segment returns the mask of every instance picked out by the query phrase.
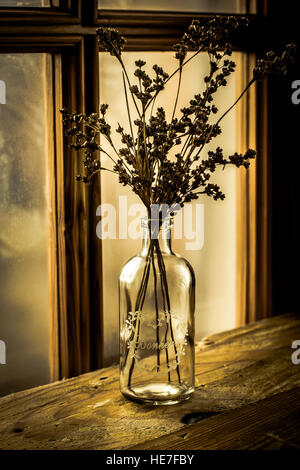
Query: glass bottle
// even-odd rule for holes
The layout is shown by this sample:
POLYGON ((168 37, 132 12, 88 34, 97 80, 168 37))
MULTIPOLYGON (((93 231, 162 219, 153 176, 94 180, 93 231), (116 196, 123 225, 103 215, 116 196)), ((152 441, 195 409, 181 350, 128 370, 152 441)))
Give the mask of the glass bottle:
POLYGON ((174 219, 168 218, 163 221, 142 219, 143 242, 141 252, 129 260, 122 269, 119 280, 120 346, 120 389, 123 395, 133 401, 154 404, 173 404, 188 399, 194 390, 194 317, 195 295, 195 278, 193 270, 189 262, 172 251, 171 242, 171 229, 174 219))

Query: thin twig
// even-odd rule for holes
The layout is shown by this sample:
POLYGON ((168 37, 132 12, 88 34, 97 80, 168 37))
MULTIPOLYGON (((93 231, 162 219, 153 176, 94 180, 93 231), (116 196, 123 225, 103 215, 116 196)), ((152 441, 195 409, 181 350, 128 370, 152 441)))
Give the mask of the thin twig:
MULTIPOLYGON (((195 57, 203 50, 203 47, 202 47, 194 54, 188 59, 184 62, 165 80, 164 85, 183 67, 195 57)), ((157 90, 153 97, 149 100, 145 108, 146 111, 152 101, 154 100, 161 90, 157 90)))
POLYGON ((171 122, 172 122, 175 115, 176 108, 177 106, 178 100, 180 89, 182 77, 182 67, 181 65, 179 73, 179 77, 177 91, 174 107, 172 115, 171 122))
POLYGON ((159 344, 160 346, 159 329, 159 311, 158 307, 157 286, 157 277, 155 265, 155 260, 153 255, 152 257, 153 276, 154 280, 154 288, 155 302, 156 322, 155 326, 156 328, 156 332, 157 352, 157 372, 159 372, 160 368, 160 351, 159 344))
POLYGON ((213 131, 220 122, 235 106, 243 96, 250 87, 256 80, 255 78, 252 78, 244 90, 237 99, 222 115, 212 127, 204 142, 196 154, 195 157, 198 157, 203 148, 207 142, 213 131))
MULTIPOLYGON (((133 131, 131 118, 129 106, 127 92, 127 90, 124 76, 124 72, 122 72, 123 84, 125 93, 126 105, 127 109, 128 117, 130 128, 133 144, 134 145, 134 136, 133 131)), ((134 150, 136 150, 135 147, 136 146, 134 146, 134 150)))

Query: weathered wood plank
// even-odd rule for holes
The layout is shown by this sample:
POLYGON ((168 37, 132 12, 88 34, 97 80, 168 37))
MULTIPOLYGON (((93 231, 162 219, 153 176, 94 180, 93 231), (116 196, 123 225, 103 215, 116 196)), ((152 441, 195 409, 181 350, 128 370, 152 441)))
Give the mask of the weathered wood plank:
POLYGON ((233 330, 211 336, 197 346, 196 359, 196 390, 194 396, 188 401, 179 405, 160 407, 144 406, 125 400, 119 391, 118 374, 118 367, 114 366, 66 380, 0 398, 0 449, 121 449, 180 430, 196 420, 218 413, 235 409, 283 391, 290 390, 300 385, 300 366, 293 365, 291 361, 291 342, 300 338, 300 319, 295 315, 288 315, 266 320, 233 330))
POLYGON ((298 388, 277 394, 255 403, 211 418, 196 424, 188 426, 183 430, 152 440, 131 448, 136 450, 140 449, 163 450, 218 450, 283 449, 289 449, 300 450, 300 388, 298 388))

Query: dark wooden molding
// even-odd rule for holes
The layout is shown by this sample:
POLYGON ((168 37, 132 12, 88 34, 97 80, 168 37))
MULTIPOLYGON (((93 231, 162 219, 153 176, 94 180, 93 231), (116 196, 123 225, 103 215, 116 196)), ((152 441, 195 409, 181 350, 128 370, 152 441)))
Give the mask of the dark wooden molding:
POLYGON ((48 129, 48 182, 49 192, 48 196, 49 238, 48 256, 49 296, 50 349, 50 380, 54 381, 61 377, 60 372, 60 337, 59 320, 60 308, 59 301, 58 236, 57 201, 57 165, 58 157, 62 155, 62 134, 61 123, 57 118, 58 110, 62 105, 61 68, 61 56, 58 54, 52 54, 50 64, 48 58, 46 60, 47 67, 51 69, 52 80, 48 85, 46 92, 47 121, 48 129))
MULTIPOLYGON (((236 291, 236 325, 240 326, 248 323, 250 318, 255 318, 257 296, 256 281, 256 272, 257 268, 256 257, 256 225, 257 221, 256 200, 257 193, 256 176, 257 167, 256 160, 253 160, 248 170, 237 171, 236 236, 237 249, 236 258, 237 262, 236 291)), ((256 116, 257 112, 256 87, 254 84, 248 91, 244 99, 239 102, 236 109, 238 114, 237 123, 237 148, 239 152, 244 153, 250 148, 257 149, 256 132, 256 116)), ((251 78, 251 73, 255 63, 255 54, 244 54, 241 58, 241 65, 242 71, 237 77, 239 81, 237 86, 240 94, 251 78)))
MULTIPOLYGON (((87 187, 89 204, 88 208, 89 214, 89 256, 90 262, 89 269, 90 281, 89 285, 90 291, 90 338, 91 358, 90 369, 92 370, 103 367, 104 354, 103 347, 103 318, 102 314, 103 308, 102 277, 102 241, 96 237, 96 225, 98 220, 96 218, 96 210, 101 201, 100 175, 94 181, 91 187, 87 187)), ((85 99, 86 113, 98 112, 100 99, 99 74, 99 61, 98 42, 96 36, 89 36, 84 38, 85 56, 85 99)))
POLYGON ((269 123, 269 104, 268 81, 266 80, 257 84, 257 145, 258 153, 256 161, 256 185, 257 191, 256 212, 257 216, 256 229, 256 243, 257 247, 256 258, 256 311, 255 318, 251 315, 248 321, 258 320, 272 315, 272 265, 271 260, 272 238, 271 199, 272 195, 271 166, 272 155, 271 142, 271 131, 269 123))
MULTIPOLYGON (((81 370, 87 370, 90 356, 89 341, 87 334, 89 330, 89 295, 87 287, 88 277, 87 229, 87 213, 85 195, 82 186, 75 184, 74 177, 78 172, 79 161, 77 155, 69 149, 68 141, 64 138, 62 143, 63 151, 58 157, 57 166, 57 185, 58 189, 57 206, 58 230, 59 299, 60 306, 59 317, 60 345, 60 368, 61 378, 79 374, 81 370), (85 311, 83 316, 82 311, 82 304, 85 303, 85 311)), ((84 112, 84 89, 83 62, 84 47, 82 38, 73 48, 62 51, 62 106, 72 111, 84 112)), ((57 112, 57 121, 62 133, 61 115, 57 112)))
MULTIPOLYGON (((268 86, 268 79, 256 83, 256 143, 257 147, 256 168, 256 204, 255 208, 256 216, 255 239, 256 237, 255 260, 255 279, 250 280, 254 286, 253 290, 255 297, 254 308, 249 309, 247 316, 247 322, 259 320, 271 316, 273 312, 272 297, 272 204, 271 200, 272 194, 271 160, 272 160, 271 136, 272 132, 270 125, 270 96, 268 86)), ((267 17, 269 10, 269 0, 260 0, 261 14, 267 17)), ((273 47, 282 41, 283 30, 274 39, 273 47)), ((279 31, 276 24, 271 23, 276 30, 279 31)))
MULTIPOLYGON (((185 12, 176 12, 172 13, 168 12, 134 11, 114 10, 103 10, 98 12, 97 26, 115 27, 126 37, 126 43, 125 50, 172 50, 173 46, 180 38, 193 19, 198 18, 204 23, 210 20, 214 15, 193 12, 189 13, 185 12)), ((258 32, 264 28, 256 15, 245 15, 249 17, 251 26, 246 34, 239 35, 233 38, 233 45, 235 50, 248 50, 259 46, 258 36, 258 32)), ((238 14, 234 16, 246 16, 238 14)), ((228 15, 218 15, 222 17, 228 15)))
POLYGON ((78 23, 80 22, 80 18, 78 16, 74 16, 72 12, 65 12, 58 10, 51 10, 44 8, 38 10, 34 10, 22 9, 22 12, 10 9, 0 9, 0 26, 5 25, 10 25, 11 27, 15 27, 18 25, 25 25, 25 24, 33 26, 36 25, 47 25, 51 24, 55 25, 59 24, 78 23))
POLYGON ((9 24, 13 26, 20 24, 28 24, 33 26, 36 24, 40 25, 49 24, 53 24, 55 25, 63 23, 80 23, 82 5, 81 0, 66 0, 68 1, 61 0, 60 7, 42 8, 16 7, 14 8, 0 7, 0 26, 4 24, 9 24))
MULTIPOLYGON (((210 20, 215 14, 213 13, 189 12, 185 11, 181 12, 163 11, 135 10, 128 10, 106 9, 104 10, 98 10, 97 23, 100 24, 109 26, 112 24, 116 26, 132 25, 133 26, 138 24, 141 26, 153 26, 154 28, 158 25, 167 27, 175 24, 188 25, 193 19, 197 18, 205 22, 210 20)), ((243 17, 246 15, 254 18, 255 15, 249 14, 241 14, 237 13, 231 15, 238 17, 243 17)), ((230 14, 226 14, 218 13, 217 15, 221 17, 230 16, 230 14)))
POLYGON ((34 52, 62 53, 65 48, 72 48, 81 41, 81 36, 66 36, 62 35, 53 37, 49 36, 20 36, 16 37, 10 36, 0 36, 0 53, 19 52, 23 53, 34 52))
MULTIPOLYGON (((262 319, 272 315, 272 260, 271 255, 272 243, 271 194, 271 163, 272 151, 271 147, 270 106, 270 99, 268 89, 268 81, 257 82, 255 87, 250 90, 242 104, 246 109, 243 121, 239 123, 246 140, 243 147, 244 152, 247 148, 254 148, 258 151, 256 158, 245 175, 245 185, 239 189, 239 197, 241 204, 238 213, 240 217, 237 236, 239 245, 242 249, 238 256, 238 271, 240 275, 238 281, 237 312, 237 320, 239 325, 262 319), (255 123, 252 119, 255 114, 255 123)), ((255 66, 255 54, 250 54, 247 59, 249 63, 247 74, 255 66)), ((260 6, 262 15, 266 8, 263 1, 260 6)), ((281 39, 277 37, 276 42, 281 39)))
MULTIPOLYGON (((58 237, 60 274, 59 275, 60 297, 60 353, 61 377, 68 377, 73 376, 103 366, 102 323, 102 274, 101 241, 96 238, 96 207, 100 202, 100 186, 97 180, 91 188, 75 182, 74 176, 80 172, 81 162, 77 153, 69 149, 68 141, 64 139, 63 162, 60 166, 60 174, 57 175, 60 194, 58 198, 61 205, 58 209, 59 228, 60 232, 58 237)), ((94 38, 83 38, 70 49, 65 49, 62 55, 62 74, 63 106, 71 111, 88 112, 97 111, 99 103, 98 64, 98 51, 94 38)))
MULTIPOLYGON (((169 12, 134 11, 114 10, 97 10, 95 1, 87 3, 79 1, 71 1, 72 7, 64 10, 58 9, 26 9, 20 13, 19 9, 0 9, 0 36, 24 36, 40 38, 47 36, 76 35, 80 36, 95 35, 97 26, 116 27, 127 38, 126 50, 172 50, 173 46, 180 38, 193 18, 199 18, 203 23, 212 18, 213 14, 169 12)), ((267 48, 270 43, 278 42, 278 24, 275 28, 264 15, 247 14, 250 24, 246 31, 232 38, 233 49, 251 52, 259 52, 267 48)))
POLYGON ((14 28, 17 25, 23 25, 25 24, 34 26, 35 25, 44 25, 51 24, 55 25, 65 23, 79 23, 79 18, 67 12, 58 11, 49 11, 45 9, 41 9, 44 11, 34 11, 28 10, 22 11, 22 13, 10 10, 4 10, 0 8, 0 26, 5 25, 9 25, 14 28))
MULTIPOLYGON (((258 151, 255 161, 251 162, 250 168, 243 174, 239 173, 238 180, 238 205, 237 212, 238 216, 237 235, 238 250, 237 257, 237 324, 240 325, 268 317, 272 315, 272 261, 271 257, 272 241, 271 165, 272 152, 270 139, 271 133, 269 116, 270 110, 270 104, 267 80, 258 83, 248 91, 246 98, 239 106, 243 107, 243 114, 239 120, 239 136, 242 141, 241 151, 245 151, 249 148, 254 148, 258 151)), ((247 55, 247 62, 251 62, 244 73, 245 78, 255 64, 252 55, 247 55)))

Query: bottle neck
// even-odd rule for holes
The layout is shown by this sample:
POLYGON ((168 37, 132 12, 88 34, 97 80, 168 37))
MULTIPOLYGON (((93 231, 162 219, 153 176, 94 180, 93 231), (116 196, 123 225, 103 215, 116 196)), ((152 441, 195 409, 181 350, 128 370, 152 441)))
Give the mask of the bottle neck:
POLYGON ((173 221, 171 217, 161 221, 154 219, 148 219, 146 218, 141 221, 143 239, 142 244, 142 250, 141 254, 144 255, 148 253, 151 241, 154 243, 154 252, 156 251, 155 247, 159 246, 160 252, 167 254, 173 254, 172 250, 171 241, 171 237, 173 221))

